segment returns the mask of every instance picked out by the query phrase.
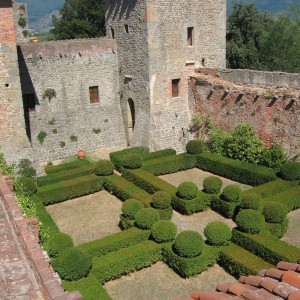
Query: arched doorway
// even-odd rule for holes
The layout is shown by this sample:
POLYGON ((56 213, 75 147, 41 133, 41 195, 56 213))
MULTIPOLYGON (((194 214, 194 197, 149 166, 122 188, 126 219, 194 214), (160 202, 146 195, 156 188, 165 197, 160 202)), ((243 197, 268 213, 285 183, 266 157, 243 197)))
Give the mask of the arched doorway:
POLYGON ((131 143, 131 142, 133 135, 135 124, 135 107, 134 102, 132 98, 128 98, 127 105, 127 115, 128 133, 128 147, 131 143))

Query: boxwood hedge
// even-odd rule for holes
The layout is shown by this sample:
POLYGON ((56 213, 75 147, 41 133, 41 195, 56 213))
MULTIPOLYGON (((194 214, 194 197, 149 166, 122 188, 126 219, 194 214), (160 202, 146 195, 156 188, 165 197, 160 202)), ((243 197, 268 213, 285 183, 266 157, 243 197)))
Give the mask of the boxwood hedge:
POLYGON ((213 195, 211 198, 211 205, 210 205, 212 209, 226 218, 233 218, 237 213, 239 209, 239 203, 227 202, 221 199, 217 195, 213 195))
POLYGON ((83 160, 78 160, 71 162, 58 165, 49 165, 45 166, 45 173, 49 175, 54 173, 58 173, 69 170, 83 167, 84 166, 90 165, 91 167, 92 163, 91 162, 85 159, 83 160))
POLYGON ((157 151, 149 153, 143 153, 142 156, 143 161, 151 160, 164 157, 176 155, 176 150, 172 149, 165 149, 163 150, 157 151))

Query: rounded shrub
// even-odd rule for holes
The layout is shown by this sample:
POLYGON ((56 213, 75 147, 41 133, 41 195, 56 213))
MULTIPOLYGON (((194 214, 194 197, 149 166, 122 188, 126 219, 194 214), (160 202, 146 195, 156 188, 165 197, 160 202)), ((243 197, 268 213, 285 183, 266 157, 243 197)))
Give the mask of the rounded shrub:
POLYGON ((265 218, 266 222, 271 223, 280 223, 284 222, 287 217, 288 211, 287 207, 284 204, 276 202, 269 202, 265 204, 263 210, 263 214, 265 218))
POLYGON ((138 227, 142 229, 149 230, 151 229, 155 222, 157 222, 160 218, 159 213, 153 208, 144 208, 140 210, 139 210, 136 215, 135 218, 135 222, 138 227))
POLYGON ((36 178, 36 169, 33 167, 28 167, 21 169, 18 174, 22 176, 23 177, 36 178))
POLYGON ((205 228, 204 233, 207 239, 208 243, 214 246, 224 246, 228 245, 232 235, 230 227, 226 224, 222 222, 216 221, 208 224, 205 228))
POLYGON ((37 185, 35 180, 33 178, 25 177, 20 177, 18 180, 18 187, 22 188, 21 189, 21 190, 25 196, 30 196, 36 193, 37 189, 37 185))
POLYGON ((199 154, 203 152, 205 147, 204 142, 201 140, 192 140, 187 143, 186 148, 187 153, 192 154, 199 154))
POLYGON ((114 169, 114 165, 111 161, 107 160, 100 160, 96 162, 95 167, 95 174, 99 176, 108 176, 113 174, 114 169))
POLYGON ((188 200, 192 199, 196 197, 198 192, 198 188, 197 185, 192 182, 184 182, 180 184, 177 189, 177 196, 183 199, 187 199, 188 200))
POLYGON ((281 166, 280 172, 280 176, 284 179, 289 181, 293 181, 300 180, 300 163, 294 162, 287 162, 287 163, 281 166))
POLYGON ((249 209, 256 210, 260 210, 261 206, 261 197, 259 194, 255 193, 245 193, 242 200, 242 205, 241 205, 243 209, 249 209))
POLYGON ((222 200, 223 199, 228 202, 236 203, 240 203, 242 199, 242 191, 239 185, 235 184, 234 184, 226 186, 223 190, 222 196, 222 200))
POLYGON ((122 161, 122 166, 128 169, 136 169, 141 167, 142 165, 142 158, 140 154, 136 153, 130 153, 126 155, 125 156, 122 161))
POLYGON ((161 221, 162 220, 170 220, 172 218, 173 214, 173 210, 171 206, 169 208, 165 209, 157 209, 155 210, 159 213, 161 221))
POLYGON ((144 206, 139 200, 133 199, 129 199, 125 201, 122 206, 122 212, 124 216, 125 217, 131 220, 134 220, 136 215, 138 212, 140 210, 144 208, 144 206))
POLYGON ((66 249, 72 247, 73 245, 73 241, 71 237, 67 234, 63 233, 61 233, 60 232, 55 234, 49 238, 46 244, 46 249, 50 257, 56 257, 62 252, 66 249))
POLYGON ((92 266, 92 260, 87 254, 80 250, 74 247, 72 247, 63 251, 57 258, 54 262, 54 268, 58 273, 60 275, 61 279, 69 281, 74 281, 87 276, 92 266))
POLYGON ((177 232, 177 228, 175 224, 169 220, 158 220, 153 226, 151 233, 153 240, 158 243, 163 243, 170 242, 174 241, 177 232))
POLYGON ((254 234, 259 232, 264 229, 265 225, 265 219, 261 212, 260 212, 256 210, 247 209, 245 210, 241 210, 238 214, 235 220, 235 221, 237 225, 240 230, 245 232, 254 234))
POLYGON ((202 252, 204 247, 204 241, 202 237, 198 232, 194 231, 184 231, 180 233, 179 233, 174 242, 173 247, 174 250, 179 256, 184 257, 191 258, 199 256, 202 252))
POLYGON ((167 192, 159 191, 153 194, 151 198, 152 202, 151 202, 153 207, 159 209, 166 209, 170 207, 171 205, 171 196, 167 192))
POLYGON ((206 177, 203 182, 203 186, 204 192, 208 193, 209 194, 215 194, 219 192, 220 192, 221 189, 223 184, 222 180, 219 177, 215 176, 208 176, 210 177, 206 177))

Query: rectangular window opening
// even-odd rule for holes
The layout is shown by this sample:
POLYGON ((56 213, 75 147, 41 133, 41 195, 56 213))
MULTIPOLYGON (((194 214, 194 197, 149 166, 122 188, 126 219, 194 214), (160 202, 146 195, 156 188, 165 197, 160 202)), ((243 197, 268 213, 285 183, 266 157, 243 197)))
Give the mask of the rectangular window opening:
POLYGON ((89 87, 90 103, 98 103, 99 101, 99 91, 98 86, 92 86, 90 87, 89 87))
POLYGON ((187 38, 188 46, 193 46, 193 39, 194 31, 194 27, 188 27, 187 30, 187 38))
POLYGON ((30 112, 34 112, 36 111, 35 104, 35 95, 33 94, 24 94, 23 97, 25 111, 30 112))
POLYGON ((178 79, 173 79, 172 82, 172 98, 179 97, 180 95, 180 81, 182 80, 178 79))
POLYGON ((115 31, 113 27, 110 28, 111 34, 111 38, 114 39, 115 39, 115 31))
POLYGON ((128 24, 124 24, 124 31, 125 33, 129 33, 129 25, 128 24))

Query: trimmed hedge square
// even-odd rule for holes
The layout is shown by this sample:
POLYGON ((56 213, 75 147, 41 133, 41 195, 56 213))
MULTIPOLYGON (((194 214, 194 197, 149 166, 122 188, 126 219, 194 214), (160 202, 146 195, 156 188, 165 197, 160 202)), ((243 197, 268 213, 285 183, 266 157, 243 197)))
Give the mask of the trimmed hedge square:
POLYGON ((239 204, 237 203, 231 202, 227 202, 221 199, 217 196, 212 196, 211 201, 211 209, 212 209, 223 216, 227 218, 233 218, 236 214, 239 208, 239 204))
POLYGON ((86 159, 82 160, 76 160, 72 162, 62 164, 58 165, 48 165, 44 167, 45 171, 48 175, 65 171, 69 170, 84 167, 82 166, 92 165, 92 163, 86 159))

